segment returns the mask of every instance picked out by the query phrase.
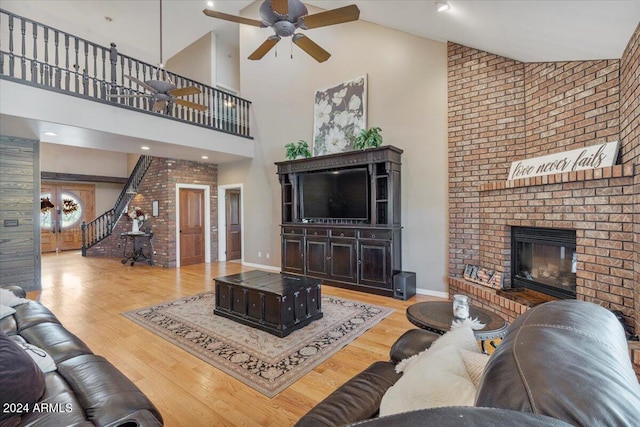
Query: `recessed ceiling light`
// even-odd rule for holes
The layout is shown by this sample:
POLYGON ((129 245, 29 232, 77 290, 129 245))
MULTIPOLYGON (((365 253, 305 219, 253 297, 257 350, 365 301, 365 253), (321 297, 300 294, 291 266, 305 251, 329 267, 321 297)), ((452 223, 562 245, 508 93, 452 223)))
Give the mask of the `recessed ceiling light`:
POLYGON ((150 147, 146 146, 142 146, 141 149, 144 150, 150 150, 150 147))
POLYGON ((201 157, 201 158, 206 160, 206 159, 210 158, 208 156, 204 155, 202 156, 201 157))
POLYGON ((443 12, 448 11, 452 8, 451 7, 447 1, 440 1, 436 3, 437 11, 439 12, 443 12))
POLYGON ((212 1, 207 1, 207 3, 206 3, 208 7, 212 7, 214 6, 214 2, 212 1))
POLYGON ((59 136, 55 133, 50 131, 46 132, 44 132, 44 135, 51 136, 59 136))

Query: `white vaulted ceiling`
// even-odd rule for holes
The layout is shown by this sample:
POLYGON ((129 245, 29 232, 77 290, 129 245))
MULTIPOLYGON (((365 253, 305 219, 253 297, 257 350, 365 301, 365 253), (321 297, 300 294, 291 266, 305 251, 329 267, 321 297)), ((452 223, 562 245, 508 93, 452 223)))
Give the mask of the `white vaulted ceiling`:
MULTIPOLYGON (((436 11, 436 1, 404 0, 360 0, 352 1, 308 0, 307 4, 326 9, 330 9, 350 4, 357 4, 361 11, 361 19, 438 41, 451 41, 525 62, 602 59, 619 58, 640 20, 640 0, 498 0, 494 1, 472 0, 450 0, 451 11, 442 14, 436 11)), ((159 0, 1 0, 1 8, 104 45, 115 42, 120 52, 156 64, 159 59, 159 0)), ((206 17, 201 11, 207 6, 205 0, 163 0, 164 59, 170 57, 209 31, 214 31, 225 41, 233 45, 238 43, 238 25, 206 17)), ((227 0, 215 0, 213 9, 238 15, 251 1, 227 0)), ((264 29, 266 35, 271 29, 264 29)))

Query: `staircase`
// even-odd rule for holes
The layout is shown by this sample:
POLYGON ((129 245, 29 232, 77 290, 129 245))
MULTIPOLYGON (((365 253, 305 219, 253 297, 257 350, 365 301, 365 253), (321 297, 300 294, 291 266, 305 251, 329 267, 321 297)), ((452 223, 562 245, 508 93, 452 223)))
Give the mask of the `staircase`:
POLYGON ((115 226, 124 213, 127 206, 136 193, 139 186, 151 163, 153 158, 151 156, 141 155, 130 176, 123 188, 113 208, 107 211, 88 223, 83 222, 82 227, 82 256, 86 256, 88 249, 111 235, 115 226))

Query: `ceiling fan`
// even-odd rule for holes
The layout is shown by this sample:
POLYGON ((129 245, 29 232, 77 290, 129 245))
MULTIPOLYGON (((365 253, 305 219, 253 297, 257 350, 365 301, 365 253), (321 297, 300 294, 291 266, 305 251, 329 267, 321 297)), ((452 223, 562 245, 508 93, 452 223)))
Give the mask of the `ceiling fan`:
POLYGON ((260 15, 262 21, 228 14, 207 9, 203 10, 204 14, 210 17, 263 28, 269 27, 273 28, 275 34, 271 36, 247 58, 251 60, 258 60, 262 58, 284 37, 292 37, 292 41, 299 47, 319 62, 325 62, 332 55, 302 33, 294 33, 298 29, 306 30, 359 20, 360 10, 355 4, 310 15, 305 5, 299 0, 264 0, 260 7, 260 15))
POLYGON ((173 103, 181 105, 201 111, 206 111, 208 107, 187 100, 179 99, 179 97, 202 93, 200 89, 194 86, 179 88, 166 75, 166 80, 161 79, 161 73, 165 75, 163 59, 162 55, 163 51, 162 44, 163 40, 162 33, 162 0, 159 0, 160 6, 160 60, 157 71, 157 80, 153 79, 142 81, 135 77, 127 75, 123 76, 130 80, 147 91, 149 93, 130 95, 111 95, 112 98, 149 98, 152 111, 157 112, 168 111, 168 107, 173 103))

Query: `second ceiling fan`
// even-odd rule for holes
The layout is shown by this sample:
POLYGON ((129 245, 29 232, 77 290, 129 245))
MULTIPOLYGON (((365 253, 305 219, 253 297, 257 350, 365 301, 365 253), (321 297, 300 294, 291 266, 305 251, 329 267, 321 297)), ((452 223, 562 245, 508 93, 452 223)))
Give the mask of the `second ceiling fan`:
POLYGON ((274 29, 275 34, 271 36, 247 58, 251 60, 258 60, 262 58, 284 37, 292 37, 292 41, 299 47, 319 62, 325 62, 332 55, 302 33, 294 33, 298 29, 306 30, 359 20, 360 9, 355 5, 351 5, 310 15, 305 5, 299 0, 264 0, 260 7, 260 15, 262 21, 228 14, 208 9, 203 10, 204 14, 211 17, 262 28, 270 27, 274 29))

